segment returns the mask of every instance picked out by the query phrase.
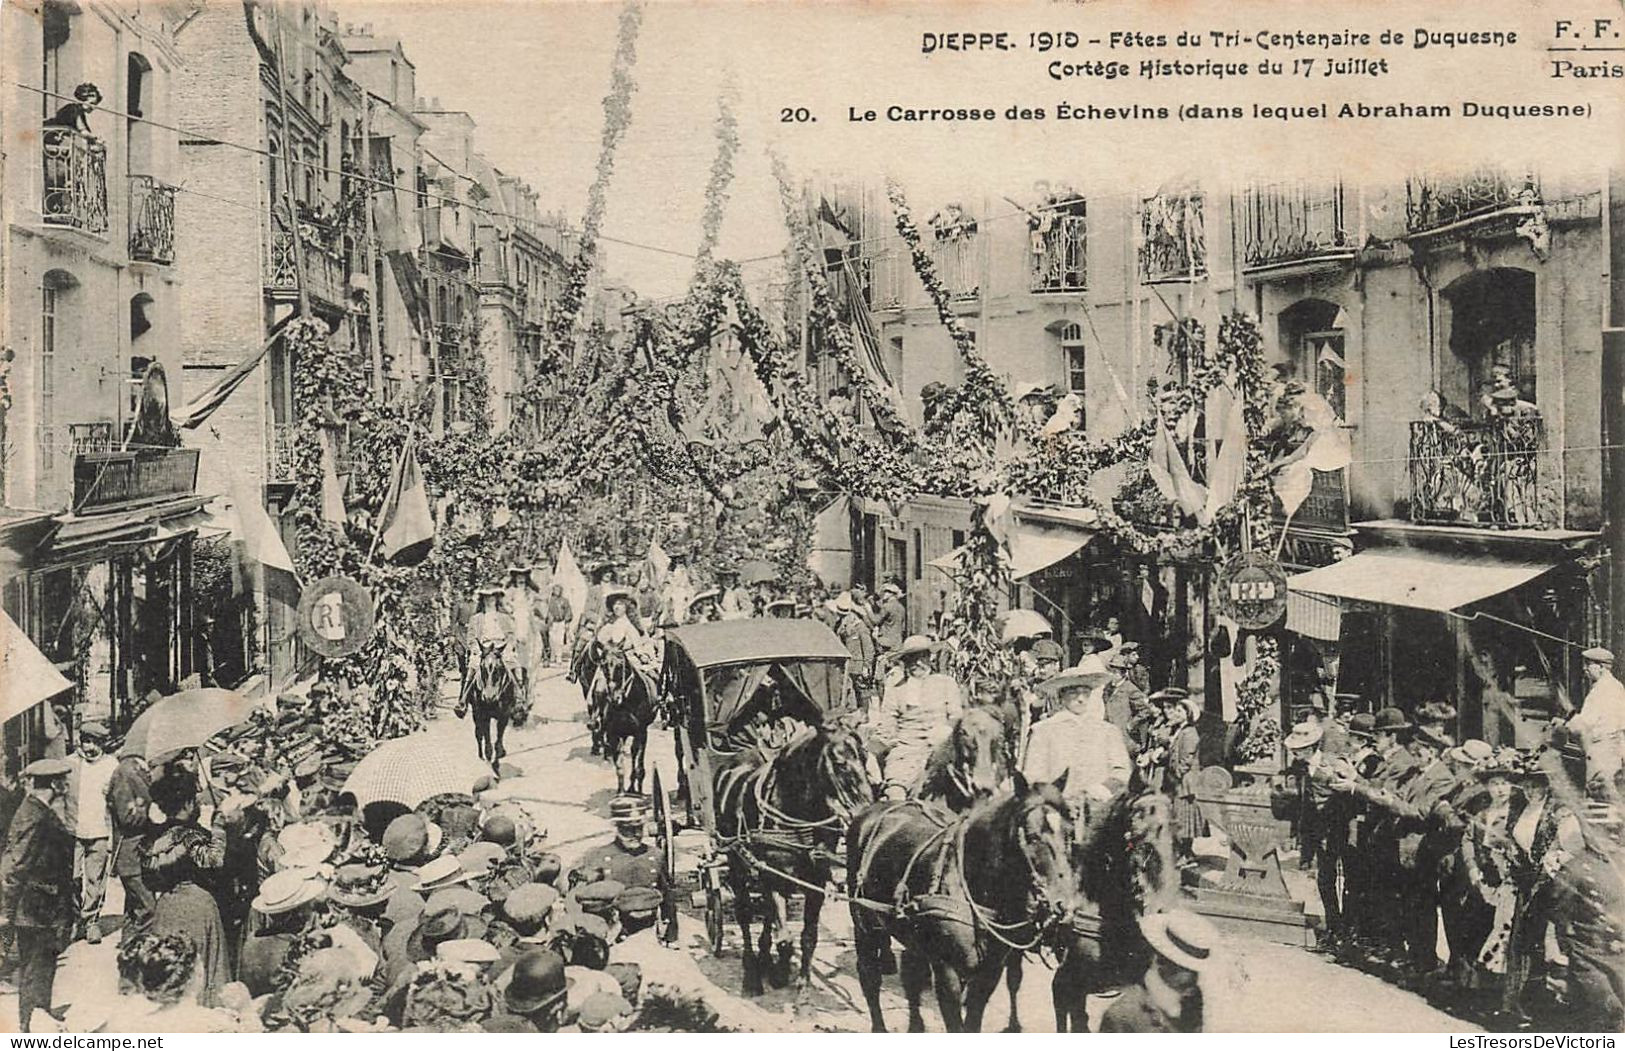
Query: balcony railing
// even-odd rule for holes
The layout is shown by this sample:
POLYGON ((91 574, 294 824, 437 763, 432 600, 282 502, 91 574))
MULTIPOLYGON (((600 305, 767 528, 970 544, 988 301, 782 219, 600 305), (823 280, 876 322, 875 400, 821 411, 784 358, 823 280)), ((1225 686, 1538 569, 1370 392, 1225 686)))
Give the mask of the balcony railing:
MULTIPOLYGON (((344 265, 311 238, 307 238, 303 246, 306 293, 334 304, 346 303, 344 265)), ((283 229, 273 229, 267 248, 265 279, 267 290, 288 293, 297 292, 299 286, 292 235, 283 229)))
POLYGON ((466 332, 465 328, 462 324, 454 323, 438 323, 434 326, 437 340, 443 345, 456 346, 463 342, 466 332))
POLYGON ((1050 217, 1049 229, 1033 230, 1032 277, 1030 288, 1033 293, 1080 292, 1087 289, 1087 216, 1083 214, 1055 214, 1050 217))
POLYGON ((1538 414, 1458 422, 1430 419, 1411 422, 1409 466, 1412 522, 1432 524, 1477 525, 1496 527, 1536 527, 1549 524, 1542 505, 1538 463, 1544 440, 1544 422, 1538 414))
POLYGON ((1244 197, 1243 226, 1244 265, 1249 269, 1260 269, 1298 262, 1351 257, 1357 247, 1345 224, 1344 192, 1341 186, 1329 189, 1295 184, 1252 188, 1244 197))
POLYGON ((1489 216, 1511 208, 1536 206, 1542 202, 1538 180, 1531 174, 1512 174, 1501 170, 1483 169, 1454 177, 1420 177, 1406 180, 1406 215, 1408 233, 1419 233, 1489 216))
POLYGON ((99 234, 107 231, 109 223, 106 178, 106 144, 95 137, 69 128, 45 128, 42 139, 43 181, 42 217, 45 223, 99 234))
POLYGON ((177 189, 148 176, 130 175, 129 180, 129 255, 132 260, 167 265, 174 263, 175 233, 175 205, 177 189))
POLYGON ((199 450, 177 448, 130 451, 84 452, 75 454, 73 506, 76 513, 110 510, 129 505, 195 493, 199 450))
POLYGON ((268 483, 290 483, 295 479, 297 425, 289 423, 272 423, 269 429, 267 445, 267 472, 266 479, 268 483))
POLYGON ((1154 195, 1142 201, 1140 263, 1142 282, 1148 284, 1195 281, 1207 273, 1203 201, 1200 194, 1154 195))
POLYGON ((973 234, 937 240, 932 249, 932 255, 938 277, 952 298, 974 298, 979 292, 978 240, 973 234))

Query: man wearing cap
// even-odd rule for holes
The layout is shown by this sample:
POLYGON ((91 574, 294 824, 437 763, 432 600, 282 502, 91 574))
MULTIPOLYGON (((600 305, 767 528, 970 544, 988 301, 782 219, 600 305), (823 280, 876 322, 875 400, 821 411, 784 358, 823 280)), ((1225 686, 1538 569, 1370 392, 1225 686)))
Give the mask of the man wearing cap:
POLYGON ((903 669, 903 681, 888 686, 870 721, 870 743, 882 762, 887 798, 900 799, 912 791, 923 776, 930 753, 950 732, 953 723, 963 711, 963 700, 958 683, 950 677, 932 671, 933 644, 924 635, 915 635, 905 639, 895 653, 903 669))
POLYGON ((81 724, 79 746, 72 760, 71 790, 74 798, 74 830, 77 841, 75 865, 80 877, 80 923, 90 944, 98 944, 102 935, 99 918, 105 899, 106 879, 110 862, 111 826, 109 822, 107 792, 119 761, 104 751, 108 729, 101 723, 93 721, 81 724))
POLYGON ((60 815, 71 766, 65 759, 39 759, 21 771, 29 791, 14 814, 7 835, 4 853, 0 857, 0 887, 13 934, 17 964, 16 979, 21 1032, 29 1032, 35 1008, 51 1012, 57 960, 66 932, 74 920, 71 878, 76 840, 60 815))
POLYGON ((1132 751, 1137 751, 1145 748, 1147 724, 1157 715, 1155 709, 1145 694, 1133 682, 1129 675, 1133 665, 1132 660, 1120 650, 1111 654, 1107 660, 1108 678, 1103 697, 1105 719, 1122 731, 1132 751))
POLYGON ((1034 726, 1021 769, 1029 782, 1052 782, 1066 774, 1065 795, 1074 808, 1078 829, 1086 827, 1089 811, 1103 806, 1129 785, 1133 767, 1121 732, 1105 720, 1090 703, 1093 694, 1106 682, 1104 674, 1071 671, 1043 683, 1040 688, 1057 696, 1061 710, 1034 726))
POLYGON ((848 676, 857 694, 859 701, 867 705, 874 695, 875 687, 877 650, 875 640, 868 621, 859 610, 851 592, 842 592, 834 601, 833 607, 838 616, 834 631, 847 647, 851 656, 848 663, 848 676))
POLYGON ((905 636, 907 615, 901 587, 894 581, 887 581, 881 590, 882 597, 875 635, 878 648, 884 651, 895 651, 902 643, 905 636))
POLYGON ((1625 762, 1625 685, 1613 674, 1614 654, 1606 648, 1596 647, 1583 651, 1584 673, 1590 686, 1579 713, 1569 719, 1568 726, 1571 731, 1578 732, 1586 755, 1587 791, 1595 798, 1605 801, 1614 799, 1618 790, 1616 782, 1625 762))
POLYGON ((1400 832, 1397 816, 1385 802, 1400 798, 1420 770, 1420 763, 1406 745, 1413 726, 1400 709, 1388 706, 1377 713, 1373 728, 1377 760, 1371 773, 1350 789, 1368 805, 1363 831, 1369 837, 1365 845, 1372 866, 1368 915, 1384 950, 1401 957, 1409 951, 1403 897, 1407 874, 1400 861, 1400 832))

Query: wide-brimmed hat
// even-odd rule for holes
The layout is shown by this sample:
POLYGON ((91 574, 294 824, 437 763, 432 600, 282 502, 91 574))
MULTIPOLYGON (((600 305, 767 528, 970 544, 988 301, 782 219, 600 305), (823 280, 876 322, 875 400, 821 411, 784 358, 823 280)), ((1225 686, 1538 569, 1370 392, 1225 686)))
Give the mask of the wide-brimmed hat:
POLYGON ((1454 746, 1456 742, 1454 736, 1439 723, 1429 722, 1416 727, 1416 736, 1440 747, 1448 749, 1454 746))
POLYGON ((771 613, 777 610, 786 609, 794 612, 797 607, 797 603, 791 599, 776 599, 767 603, 765 608, 766 612, 771 613))
POLYGON ((839 612, 854 612, 856 608, 854 600, 850 591, 843 591, 832 600, 832 608, 839 612))
POLYGON ((1395 707, 1387 707, 1378 712, 1375 717, 1374 732, 1390 732, 1410 729, 1413 725, 1406 717, 1403 711, 1395 707))
POLYGON ((417 890, 421 893, 430 893, 440 888, 454 886, 470 879, 472 874, 466 871, 455 856, 439 856, 418 867, 415 871, 417 879, 417 890))
POLYGON ((1435 701, 1421 705, 1416 714, 1417 721, 1421 724, 1432 723, 1447 723, 1456 719, 1457 711, 1455 707, 1445 702, 1435 701))
POLYGON ((1103 672, 1081 671, 1073 669, 1059 674, 1037 685, 1037 689, 1046 694, 1059 697, 1064 691, 1076 689, 1092 690, 1104 685, 1109 677, 1103 672))
POLYGON ((618 586, 606 589, 603 595, 603 604, 606 609, 610 609, 616 601, 625 600, 636 610, 639 605, 636 594, 629 588, 618 586))
POLYGON ((1100 653, 1114 648, 1114 644, 1102 635, 1094 632, 1087 632, 1079 635, 1078 640, 1085 653, 1100 653))
POLYGON ((695 595, 690 600, 687 607, 691 610, 696 606, 704 602, 716 602, 720 596, 720 590, 712 588, 701 591, 695 595))
POLYGON ((921 633, 906 637, 894 653, 894 657, 899 660, 904 660, 910 657, 932 653, 936 648, 936 644, 929 638, 921 633))
POLYGON ((1176 910, 1147 916, 1140 920, 1140 927, 1146 939, 1159 955, 1188 970, 1199 972, 1208 966, 1221 941, 1218 930, 1204 917, 1186 910, 1176 910))
POLYGON ((1322 739, 1324 732, 1322 727, 1313 723, 1303 722, 1295 725, 1283 741, 1283 746, 1289 750, 1296 750, 1310 748, 1316 744, 1322 739))
POLYGON ((271 874, 260 885, 259 892, 251 903, 251 909, 267 916, 285 913, 309 903, 322 896, 326 888, 322 881, 305 871, 293 869, 271 874))
POLYGON ((493 585, 480 586, 476 591, 476 596, 481 597, 489 595, 502 596, 505 592, 505 588, 499 585, 493 585))
POLYGON ((336 848, 336 838, 330 826, 319 822, 303 822, 285 826, 278 834, 277 841, 284 851, 277 864, 284 869, 313 868, 326 862, 336 848))
POLYGON ((479 916, 467 914, 454 906, 445 906, 436 912, 424 912, 407 938, 406 945, 408 958, 414 961, 423 961, 435 956, 435 947, 446 941, 469 938, 482 938, 487 930, 487 924, 479 916))
POLYGON ((1470 764, 1476 766, 1492 758, 1495 753, 1494 747, 1482 740, 1470 738, 1451 748, 1446 753, 1447 757, 1456 762, 1470 764))
POLYGON ((396 889, 395 885, 388 877, 387 871, 383 867, 358 864, 342 865, 335 871, 332 883, 328 890, 328 897, 336 903, 354 909, 371 907, 388 901, 396 889))
POLYGON ((1162 705, 1172 703, 1181 702, 1189 697, 1189 690, 1182 687, 1166 687, 1153 692, 1148 699, 1152 703, 1162 705))

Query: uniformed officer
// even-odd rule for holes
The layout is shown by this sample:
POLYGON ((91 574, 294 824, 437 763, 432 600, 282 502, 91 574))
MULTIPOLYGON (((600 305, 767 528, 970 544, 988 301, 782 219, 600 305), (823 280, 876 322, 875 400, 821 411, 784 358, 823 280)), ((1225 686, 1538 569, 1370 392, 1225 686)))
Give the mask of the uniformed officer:
POLYGON ((610 810, 616 838, 609 844, 586 853, 575 866, 589 882, 612 881, 627 887, 660 888, 660 868, 659 853, 644 840, 645 824, 649 816, 649 806, 641 796, 623 795, 612 800, 610 810))
POLYGON ((1403 957, 1406 946, 1403 924, 1398 921, 1403 909, 1401 889, 1405 875, 1400 863, 1400 834, 1395 813, 1384 801, 1399 798, 1420 769, 1419 763, 1407 746, 1412 724, 1399 708, 1387 707, 1378 712, 1373 726, 1374 746, 1378 759, 1375 769, 1363 780, 1355 783, 1354 792, 1367 802, 1366 828, 1369 832, 1369 855, 1373 868, 1369 887, 1371 894, 1367 915, 1378 943, 1378 956, 1403 957))
POLYGON ((36 1008, 51 1012, 57 960, 67 931, 73 924, 75 911, 72 884, 75 838, 60 814, 72 764, 61 758, 46 758, 31 763, 21 772, 29 791, 12 818, 0 864, 0 883, 14 935, 17 960, 16 981, 21 1032, 30 1032, 30 1022, 36 1008))
POLYGON ((1456 718, 1455 708, 1438 701, 1422 706, 1411 750, 1421 768, 1388 806, 1396 817, 1400 840, 1402 922, 1409 962, 1425 974, 1439 966, 1436 949, 1438 922, 1441 826, 1429 822, 1435 808, 1455 788, 1459 777, 1455 766, 1444 754, 1456 744, 1445 726, 1456 718))

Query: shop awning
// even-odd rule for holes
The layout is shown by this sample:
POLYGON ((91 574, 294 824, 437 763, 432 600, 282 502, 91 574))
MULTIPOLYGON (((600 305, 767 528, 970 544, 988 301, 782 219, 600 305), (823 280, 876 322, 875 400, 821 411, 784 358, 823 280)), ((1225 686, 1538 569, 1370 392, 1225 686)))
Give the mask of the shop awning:
POLYGON ((1288 587, 1293 591, 1371 603, 1442 612, 1452 611, 1518 587, 1553 569, 1556 562, 1516 560, 1406 548, 1365 550, 1342 561, 1288 578, 1288 587))
POLYGON ((71 682, 58 671, 53 663, 43 655, 28 636, 4 611, 0 609, 0 722, 8 721, 55 695, 71 688, 71 682))
MULTIPOLYGON (((1014 530, 1010 533, 1011 566, 1012 578, 1018 580, 1044 569, 1072 555, 1085 546, 1092 537, 1092 533, 1038 531, 1022 527, 1014 530)), ((951 575, 959 568, 961 554, 965 548, 957 548, 946 555, 931 561, 927 564, 951 575)))

